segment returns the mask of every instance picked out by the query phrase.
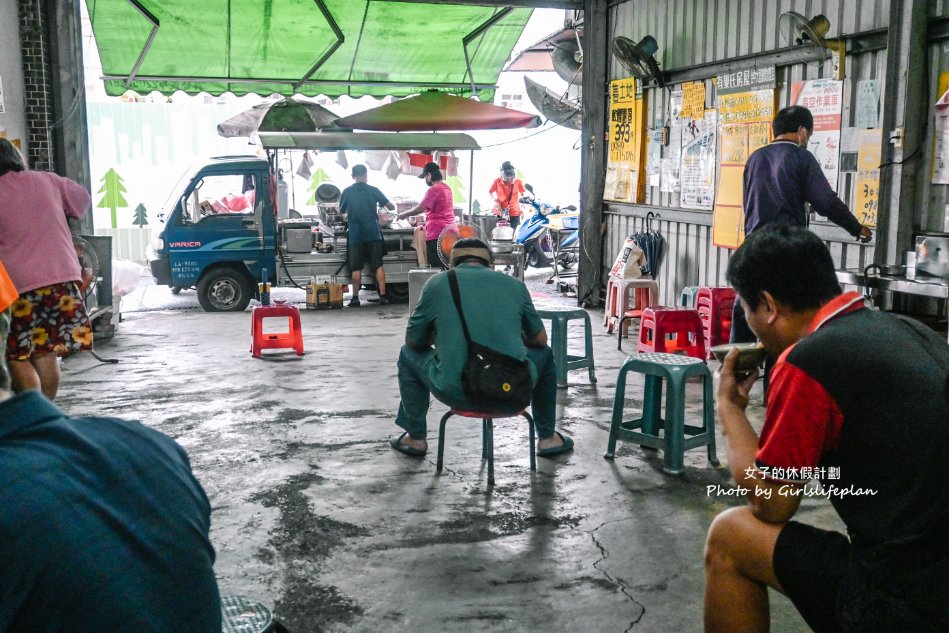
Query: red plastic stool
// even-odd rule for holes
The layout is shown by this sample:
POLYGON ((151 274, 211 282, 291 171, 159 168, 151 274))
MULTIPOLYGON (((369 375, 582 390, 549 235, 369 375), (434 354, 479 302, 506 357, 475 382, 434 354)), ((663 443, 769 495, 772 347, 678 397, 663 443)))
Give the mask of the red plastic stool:
POLYGON ((733 306, 737 298, 734 289, 727 287, 700 287, 696 296, 696 308, 702 321, 707 349, 707 358, 712 358, 710 347, 729 342, 730 337, 733 306))
POLYGON ((617 346, 618 350, 622 350, 622 338, 628 336, 629 325, 628 321, 632 319, 641 319, 643 313, 646 308, 655 307, 663 307, 657 305, 658 285, 654 281, 655 287, 645 285, 641 286, 631 287, 633 291, 634 301, 633 307, 624 311, 618 322, 617 333, 617 346))
POLYGON ((301 320, 299 310, 296 306, 276 303, 272 305, 263 305, 255 307, 252 313, 252 342, 251 353, 256 358, 260 358, 262 349, 293 348, 298 356, 304 355, 304 351, 301 320), (263 318, 286 317, 288 321, 289 331, 284 333, 263 333, 263 318))
POLYGON ((655 307, 645 309, 641 317, 640 334, 637 352, 683 353, 689 356, 705 360, 706 349, 702 324, 697 310, 689 308, 655 307))
POLYGON ((439 428, 438 451, 437 456, 436 473, 441 473, 443 466, 444 440, 446 423, 450 417, 457 416, 482 420, 482 459, 488 459, 488 486, 494 486, 493 420, 497 418, 509 418, 521 416, 527 420, 529 428, 530 460, 530 467, 531 471, 536 471, 535 444, 535 428, 534 421, 530 414, 525 410, 510 412, 488 412, 470 411, 452 408, 441 419, 439 428))

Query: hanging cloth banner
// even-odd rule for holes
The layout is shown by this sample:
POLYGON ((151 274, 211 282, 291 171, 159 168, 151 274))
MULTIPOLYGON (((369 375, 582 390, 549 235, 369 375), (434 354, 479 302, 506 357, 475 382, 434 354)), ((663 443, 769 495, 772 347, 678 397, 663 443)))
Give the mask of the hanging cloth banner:
POLYGON ((745 165, 751 153, 771 141, 771 124, 775 110, 775 98, 773 89, 738 92, 727 90, 719 94, 719 112, 721 145, 719 177, 713 214, 713 244, 727 248, 736 248, 744 241, 743 178, 745 165))
POLYGON ((791 104, 807 107, 812 112, 814 119, 814 131, 808 143, 808 150, 814 155, 834 192, 838 190, 839 160, 842 118, 843 92, 843 82, 831 79, 820 79, 801 82, 793 82, 791 90, 791 104))
POLYGON ((641 203, 644 196, 644 158, 646 110, 644 97, 636 94, 636 82, 634 78, 628 78, 610 82, 610 104, 609 147, 604 198, 620 202, 641 203))

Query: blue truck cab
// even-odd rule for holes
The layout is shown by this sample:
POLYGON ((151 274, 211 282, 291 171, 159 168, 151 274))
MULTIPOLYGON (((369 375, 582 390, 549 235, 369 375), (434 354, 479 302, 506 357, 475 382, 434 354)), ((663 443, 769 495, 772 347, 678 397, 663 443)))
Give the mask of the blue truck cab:
MULTIPOLYGON (((184 174, 165 205, 164 225, 149 254, 149 266, 157 284, 170 286, 174 291, 195 286, 202 309, 209 311, 243 311, 257 294, 257 283, 266 269, 269 281, 276 286, 302 286, 314 278, 333 279, 342 284, 350 283, 347 255, 347 233, 343 224, 316 217, 277 218, 276 186, 271 162, 254 156, 216 157, 184 174), (307 239, 317 233, 322 241, 316 245, 307 239), (304 238, 300 246, 301 230, 304 238)), ((382 229, 387 252, 383 259, 387 281, 387 292, 395 302, 408 300, 408 271, 418 266, 417 254, 411 247, 413 229, 382 229)), ((374 283, 374 275, 367 267, 362 271, 365 283, 374 283)))
POLYGON ((207 311, 243 311, 256 293, 256 283, 265 268, 272 276, 276 261, 276 220, 274 199, 271 193, 270 167, 267 161, 253 156, 218 157, 184 174, 169 199, 164 228, 159 235, 150 267, 156 283, 178 289, 196 286, 201 306, 207 311))

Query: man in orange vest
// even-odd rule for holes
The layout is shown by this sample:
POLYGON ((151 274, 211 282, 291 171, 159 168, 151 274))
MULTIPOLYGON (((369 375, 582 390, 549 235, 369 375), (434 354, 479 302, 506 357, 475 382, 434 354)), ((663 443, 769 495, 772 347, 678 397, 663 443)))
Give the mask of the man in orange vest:
POLYGON ((2 262, 0 262, 0 391, 9 389, 10 385, 8 372, 6 366, 5 355, 10 324, 10 307, 14 301, 18 298, 18 294, 14 285, 3 266, 2 262))

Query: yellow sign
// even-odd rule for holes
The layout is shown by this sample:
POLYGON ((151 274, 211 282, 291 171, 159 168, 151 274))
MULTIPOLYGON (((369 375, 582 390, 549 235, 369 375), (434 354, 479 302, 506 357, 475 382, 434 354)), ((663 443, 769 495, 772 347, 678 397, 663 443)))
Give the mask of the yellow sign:
POLYGON ((744 240, 743 181, 745 164, 753 151, 769 143, 771 138, 771 124, 775 109, 774 90, 768 89, 719 95, 719 107, 721 147, 721 163, 713 213, 713 244, 728 248, 737 248, 744 240))
POLYGON ((643 97, 636 95, 636 86, 634 77, 610 82, 610 93, 609 149, 604 197, 611 200, 638 203, 642 201, 644 191, 645 103, 643 97))
POLYGON ((856 184, 856 200, 853 211, 860 223, 870 227, 877 227, 880 173, 879 167, 881 163, 882 151, 882 128, 860 130, 857 166, 858 165, 856 184))
POLYGON ((683 101, 681 110, 679 114, 680 118, 688 118, 701 119, 704 117, 706 93, 704 81, 697 81, 695 82, 687 82, 682 84, 683 101))

